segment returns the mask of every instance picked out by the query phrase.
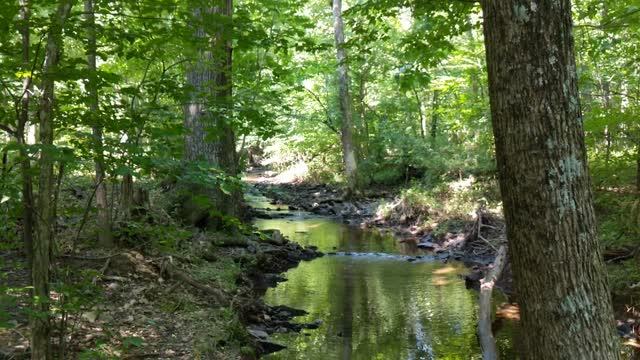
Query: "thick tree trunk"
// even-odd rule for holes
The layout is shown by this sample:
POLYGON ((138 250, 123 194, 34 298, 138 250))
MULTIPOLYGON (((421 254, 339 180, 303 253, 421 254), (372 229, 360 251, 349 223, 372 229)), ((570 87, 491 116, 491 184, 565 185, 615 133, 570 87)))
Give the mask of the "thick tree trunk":
MULTIPOLYGON (((35 219, 34 212, 33 180, 31 173, 31 161, 26 148, 27 144, 25 134, 29 121, 29 109, 32 77, 24 77, 21 98, 18 126, 16 133, 17 140, 20 145, 22 193, 22 202, 23 212, 22 221, 23 223, 22 236, 25 252, 27 259, 27 267, 30 273, 33 263, 33 239, 35 219)), ((20 0, 20 19, 23 23, 20 29, 22 41, 22 71, 26 73, 30 71, 30 5, 28 0, 20 0)))
POLYGON ((486 0, 482 3, 485 21, 484 27, 489 75, 492 117, 501 187, 508 234, 510 253, 518 296, 521 305, 524 348, 522 352, 525 359, 618 359, 617 342, 613 329, 613 313, 604 264, 596 235, 596 227, 577 85, 572 32, 571 5, 569 0, 535 2, 520 0, 486 0))
POLYGON ((353 125, 349 87, 349 71, 347 55, 345 45, 344 26, 342 18, 342 0, 333 0, 333 12, 335 36, 335 41, 337 50, 338 72, 339 91, 340 101, 340 109, 342 117, 341 137, 343 153, 347 182, 347 197, 353 195, 357 190, 357 161, 353 133, 353 125))
POLYGON ((89 72, 88 88, 89 90, 89 107, 94 145, 95 181, 96 190, 95 192, 97 212, 98 245, 104 247, 113 247, 113 241, 108 203, 107 186, 105 179, 105 171, 103 139, 101 122, 99 116, 99 101, 97 85, 97 71, 96 56, 97 46, 96 39, 95 16, 93 6, 93 0, 84 0, 84 7, 87 36, 87 65, 89 72))
MULTIPOLYGON (((185 127, 190 130, 185 139, 184 161, 204 161, 234 176, 238 174, 238 163, 235 134, 230 120, 233 114, 232 93, 232 44, 223 27, 214 34, 208 34, 202 23, 202 12, 213 13, 233 17, 233 0, 224 0, 223 6, 204 9, 193 10, 195 22, 199 24, 194 36, 201 39, 211 39, 211 47, 198 49, 198 61, 188 70, 187 81, 194 89, 190 103, 185 108, 185 127)), ((242 207, 241 202, 242 195, 239 189, 234 189, 229 196, 219 188, 205 188, 192 183, 192 194, 204 195, 212 200, 212 210, 217 211, 224 215, 240 216, 242 207)), ((187 204, 188 212, 186 216, 190 222, 201 222, 210 209, 193 209, 194 204, 187 204)), ((218 226, 212 218, 210 226, 218 226)))
POLYGON ((52 22, 47 34, 45 58, 41 87, 42 91, 39 114, 40 128, 40 140, 42 147, 40 159, 37 229, 37 236, 34 242, 34 254, 32 271, 34 308, 37 315, 32 317, 32 332, 31 345, 32 359, 47 359, 51 358, 50 343, 49 288, 50 253, 54 235, 54 171, 54 152, 52 148, 54 141, 54 76, 56 72, 62 47, 62 31, 69 14, 73 0, 64 0, 59 5, 56 13, 52 18, 52 22))

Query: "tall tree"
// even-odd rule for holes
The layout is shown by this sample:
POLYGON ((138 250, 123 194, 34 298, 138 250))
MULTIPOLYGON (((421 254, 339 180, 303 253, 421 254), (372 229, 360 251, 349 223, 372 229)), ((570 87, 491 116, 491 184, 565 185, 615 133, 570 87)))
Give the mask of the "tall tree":
POLYGON ((525 336, 523 354, 526 359, 619 359, 613 328, 612 308, 604 265, 596 235, 596 224, 587 164, 576 71, 570 0, 533 2, 521 0, 486 0, 482 2, 489 79, 491 108, 499 174, 515 281, 520 302, 525 336))
POLYGON ((41 151, 39 165, 39 182, 37 228, 37 235, 34 242, 32 272, 34 308, 37 314, 32 318, 32 330, 31 345, 32 359, 49 359, 51 355, 50 350, 49 284, 50 253, 54 236, 54 174, 53 170, 55 160, 54 139, 54 109, 55 81, 63 43, 63 29, 69 15, 74 0, 62 0, 59 4, 56 12, 52 14, 46 42, 45 59, 42 71, 41 94, 39 114, 41 151))
POLYGON ((340 109, 342 117, 341 132, 341 138, 343 153, 343 159, 345 167, 347 182, 347 196, 351 196, 357 189, 357 161, 353 133, 353 125, 349 87, 349 69, 346 49, 345 45, 344 24, 342 18, 342 0, 333 0, 332 4, 337 58, 338 64, 338 74, 340 105, 340 109))
MULTIPOLYGON (((233 114, 232 91, 232 58, 231 21, 233 13, 233 0, 213 1, 216 6, 199 6, 192 12, 197 28, 194 33, 198 45, 196 62, 191 65, 187 73, 187 82, 193 89, 190 102, 185 108, 185 127, 190 131, 185 140, 184 161, 204 161, 234 176, 238 174, 238 161, 236 151, 236 141, 231 119, 233 114), (207 21, 211 19, 225 19, 215 26, 207 21)), ((241 209, 241 195, 239 189, 233 189, 228 195, 219 187, 203 188, 197 184, 193 184, 193 194, 204 195, 211 199, 213 209, 225 215, 239 216, 241 209)), ((194 203, 188 205, 187 219, 195 223, 203 222, 203 217, 208 217, 206 209, 194 209, 194 203)), ((216 225, 214 220, 209 225, 216 225)))
POLYGON ((32 83, 33 78, 31 72, 30 54, 31 50, 30 45, 30 3, 26 0, 20 0, 20 19, 22 23, 20 30, 22 41, 22 72, 25 74, 23 80, 23 85, 19 110, 16 135, 17 140, 20 145, 21 168, 23 225, 22 237, 27 257, 27 265, 30 272, 33 262, 33 237, 35 221, 34 216, 34 206, 33 183, 31 172, 31 161, 27 148, 26 130, 29 125, 29 113, 32 83))
POLYGON ((84 0, 84 7, 87 37, 87 65, 89 72, 88 86, 89 92, 89 116, 91 120, 94 152, 95 180, 96 191, 95 192, 97 211, 98 239, 98 245, 105 247, 109 247, 113 246, 113 240, 111 232, 111 225, 107 194, 107 185, 105 181, 105 167, 104 156, 103 133, 99 113, 98 81, 97 74, 96 54, 97 50, 95 17, 94 8, 94 0, 84 0))

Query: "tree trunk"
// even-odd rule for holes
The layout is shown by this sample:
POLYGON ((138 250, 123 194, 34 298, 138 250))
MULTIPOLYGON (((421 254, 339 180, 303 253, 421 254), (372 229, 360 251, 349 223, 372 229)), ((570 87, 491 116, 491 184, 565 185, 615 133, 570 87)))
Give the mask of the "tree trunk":
POLYGON ((596 234, 596 225, 586 155, 575 64, 570 0, 533 2, 521 0, 484 0, 483 9, 492 116, 501 189, 507 226, 510 253, 518 297, 521 305, 524 349, 522 353, 525 359, 619 359, 617 341, 613 329, 613 313, 604 264, 596 234))
POLYGON ((413 85, 412 88, 414 96, 416 101, 420 122, 420 134, 423 139, 426 138, 427 130, 427 123, 425 118, 423 114, 422 103, 422 101, 421 101, 415 85, 413 85))
POLYGON ((638 130, 638 137, 636 141, 636 168, 637 166, 636 173, 636 197, 640 198, 640 127, 638 130))
POLYGON ((438 110, 439 112, 439 90, 434 90, 433 95, 432 110, 431 135, 431 139, 433 144, 435 145, 435 142, 437 134, 439 115, 438 110))
POLYGON ((99 117, 99 101, 97 83, 97 71, 96 56, 97 46, 96 39, 95 16, 93 6, 93 0, 84 0, 84 7, 87 36, 87 65, 89 72, 88 86, 89 92, 89 106, 95 155, 94 154, 95 172, 95 183, 96 189, 95 193, 97 212, 98 245, 104 247, 113 247, 113 242, 108 204, 107 185, 105 179, 104 149, 101 121, 99 117))
POLYGON ((347 181, 347 197, 352 196, 357 190, 357 160, 353 135, 353 125, 349 87, 349 70, 346 50, 345 45, 344 26, 342 18, 342 0, 333 0, 333 12, 335 35, 335 39, 337 51, 339 91, 340 101, 340 109, 342 117, 341 136, 343 155, 343 160, 345 164, 345 168, 347 181))
POLYGON ((122 179, 121 190, 121 209, 123 213, 123 220, 130 220, 132 215, 133 200, 134 194, 134 189, 133 176, 130 174, 125 174, 122 179))
MULTIPOLYGON (((220 28, 213 35, 206 32, 202 17, 203 12, 233 17, 233 0, 225 0, 223 6, 204 9, 200 8, 193 11, 194 22, 199 24, 194 36, 200 39, 211 38, 211 47, 198 48, 198 61, 187 71, 187 82, 194 88, 190 102, 185 108, 185 127, 191 131, 185 138, 184 161, 204 161, 234 176, 238 175, 238 160, 236 152, 236 139, 230 119, 233 113, 232 94, 232 44, 226 33, 229 29, 220 28)), ((203 217, 208 217, 209 210, 219 211, 222 215, 241 216, 241 195, 240 189, 234 189, 228 196, 219 188, 209 188, 196 184, 190 184, 192 194, 204 195, 212 200, 212 209, 204 209, 193 204, 185 206, 198 209, 189 209, 186 216, 190 222, 201 222, 203 217)), ((208 226, 219 226, 214 219, 208 219, 208 226)))
MULTIPOLYGON (((18 142, 20 146, 20 160, 22 189, 22 200, 23 214, 22 219, 23 225, 22 236, 25 252, 27 259, 27 267, 30 273, 33 263, 33 255, 34 211, 33 180, 31 173, 31 161, 28 152, 26 148, 27 144, 25 134, 29 121, 29 109, 32 77, 24 77, 21 99, 17 131, 16 132, 18 142)), ((30 71, 30 5, 28 0, 20 0, 20 19, 23 23, 20 30, 22 41, 22 71, 26 73, 30 71)))
POLYGON ((37 229, 37 236, 34 242, 34 252, 32 272, 34 305, 34 310, 37 315, 32 317, 32 332, 31 345, 32 359, 49 359, 51 355, 50 346, 49 286, 50 253, 54 235, 54 175, 53 171, 55 158, 53 149, 54 137, 54 76, 56 72, 62 47, 62 31, 69 14, 72 4, 72 0, 64 0, 59 5, 56 14, 52 17, 52 21, 47 35, 45 59, 41 86, 42 94, 39 113, 40 129, 40 140, 42 147, 40 154, 40 160, 37 229))

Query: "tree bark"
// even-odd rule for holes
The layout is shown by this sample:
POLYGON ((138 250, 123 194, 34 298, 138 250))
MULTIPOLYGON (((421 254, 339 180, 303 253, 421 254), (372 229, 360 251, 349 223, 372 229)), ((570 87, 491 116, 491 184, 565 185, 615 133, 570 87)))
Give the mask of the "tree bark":
POLYGON ((49 285, 50 252, 54 236, 54 170, 54 106, 55 84, 54 75, 57 70, 63 43, 62 32, 72 6, 73 0, 62 0, 59 5, 55 14, 51 18, 51 23, 47 36, 45 57, 41 87, 42 93, 39 112, 41 153, 40 160, 37 229, 37 236, 34 242, 34 254, 32 272, 33 287, 34 309, 37 315, 32 317, 32 332, 31 345, 32 359, 47 359, 51 358, 50 342, 49 285))
POLYGON ((342 18, 342 0, 333 0, 333 16, 334 22, 335 40, 337 52, 339 92, 340 100, 340 109, 342 117, 341 134, 341 138, 347 183, 347 197, 352 196, 357 190, 357 161, 353 133, 353 123, 349 87, 349 69, 346 49, 345 45, 344 26, 342 18))
POLYGON ((93 0, 84 0, 84 7, 87 36, 87 65, 89 72, 88 86, 89 92, 89 116, 91 120, 94 150, 95 182, 96 190, 95 194, 96 200, 97 213, 98 245, 104 247, 113 247, 113 241, 108 203, 107 186, 105 179, 105 172, 103 134, 101 123, 99 116, 99 101, 97 83, 97 73, 96 54, 97 50, 95 16, 93 6, 93 0))
POLYGON ((596 234, 596 225, 590 180, 588 172, 575 63, 570 0, 532 2, 521 0, 484 0, 482 4, 493 125, 501 190, 507 227, 510 253, 518 297, 521 305, 524 348, 522 352, 525 359, 619 359, 619 353, 613 326, 612 308, 605 268, 596 234))
MULTIPOLYGON (((204 9, 200 8, 193 10, 193 16, 198 26, 194 34, 200 43, 208 43, 204 39, 210 39, 211 47, 201 47, 198 51, 198 59, 187 72, 187 83, 194 88, 190 102, 185 108, 185 127, 190 130, 185 139, 184 161, 204 161, 235 177, 238 173, 238 161, 235 135, 231 122, 233 114, 232 91, 232 43, 228 36, 229 29, 221 27, 213 34, 206 32, 203 22, 203 13, 233 17, 233 0, 224 0, 221 6, 211 7, 204 9)), ((223 215, 240 216, 242 210, 240 189, 234 189, 229 196, 219 188, 205 188, 196 184, 191 184, 192 194, 204 195, 212 200, 212 209, 218 211, 223 215)), ((200 209, 199 212, 207 213, 208 209, 200 209)), ((214 227, 218 225, 214 220, 210 219, 214 227)), ((199 221, 200 216, 196 216, 192 221, 199 221)))
MULTIPOLYGON (((33 263, 33 255, 34 211, 33 180, 31 173, 31 161, 28 152, 26 148, 27 144, 25 134, 29 121, 29 109, 31 89, 32 75, 24 77, 16 136, 20 147, 20 159, 22 190, 22 200, 23 214, 22 219, 23 225, 22 236, 25 252, 27 259, 27 267, 30 273, 33 263)), ((30 5, 28 0, 20 0, 20 19, 23 23, 20 29, 22 41, 22 71, 26 73, 30 72, 30 5)))

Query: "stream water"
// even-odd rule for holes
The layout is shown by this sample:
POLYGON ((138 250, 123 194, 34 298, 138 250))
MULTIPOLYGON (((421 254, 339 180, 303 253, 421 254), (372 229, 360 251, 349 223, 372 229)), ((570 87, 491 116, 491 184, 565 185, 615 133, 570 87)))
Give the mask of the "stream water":
MULTIPOLYGON (((391 236, 348 226, 334 219, 298 212, 281 219, 259 219, 254 224, 261 229, 278 229, 286 236, 304 246, 314 245, 324 252, 354 252, 357 256, 333 255, 302 263, 285 274, 288 280, 269 290, 264 300, 271 305, 284 305, 306 310, 309 314, 297 319, 301 322, 310 322, 322 318, 323 324, 317 330, 306 330, 299 334, 277 334, 272 337, 272 341, 285 345, 288 349, 266 356, 265 359, 306 359, 310 360, 357 359, 482 359, 476 335, 478 292, 468 290, 457 276, 467 271, 462 264, 441 262, 427 258, 411 263, 403 255, 421 255, 415 244, 403 243, 391 236)), ((517 326, 507 322, 498 333, 498 346, 503 359, 516 359, 513 342, 517 326)), ((254 207, 264 208, 267 212, 280 213, 264 198, 253 197, 250 201, 254 207)))

